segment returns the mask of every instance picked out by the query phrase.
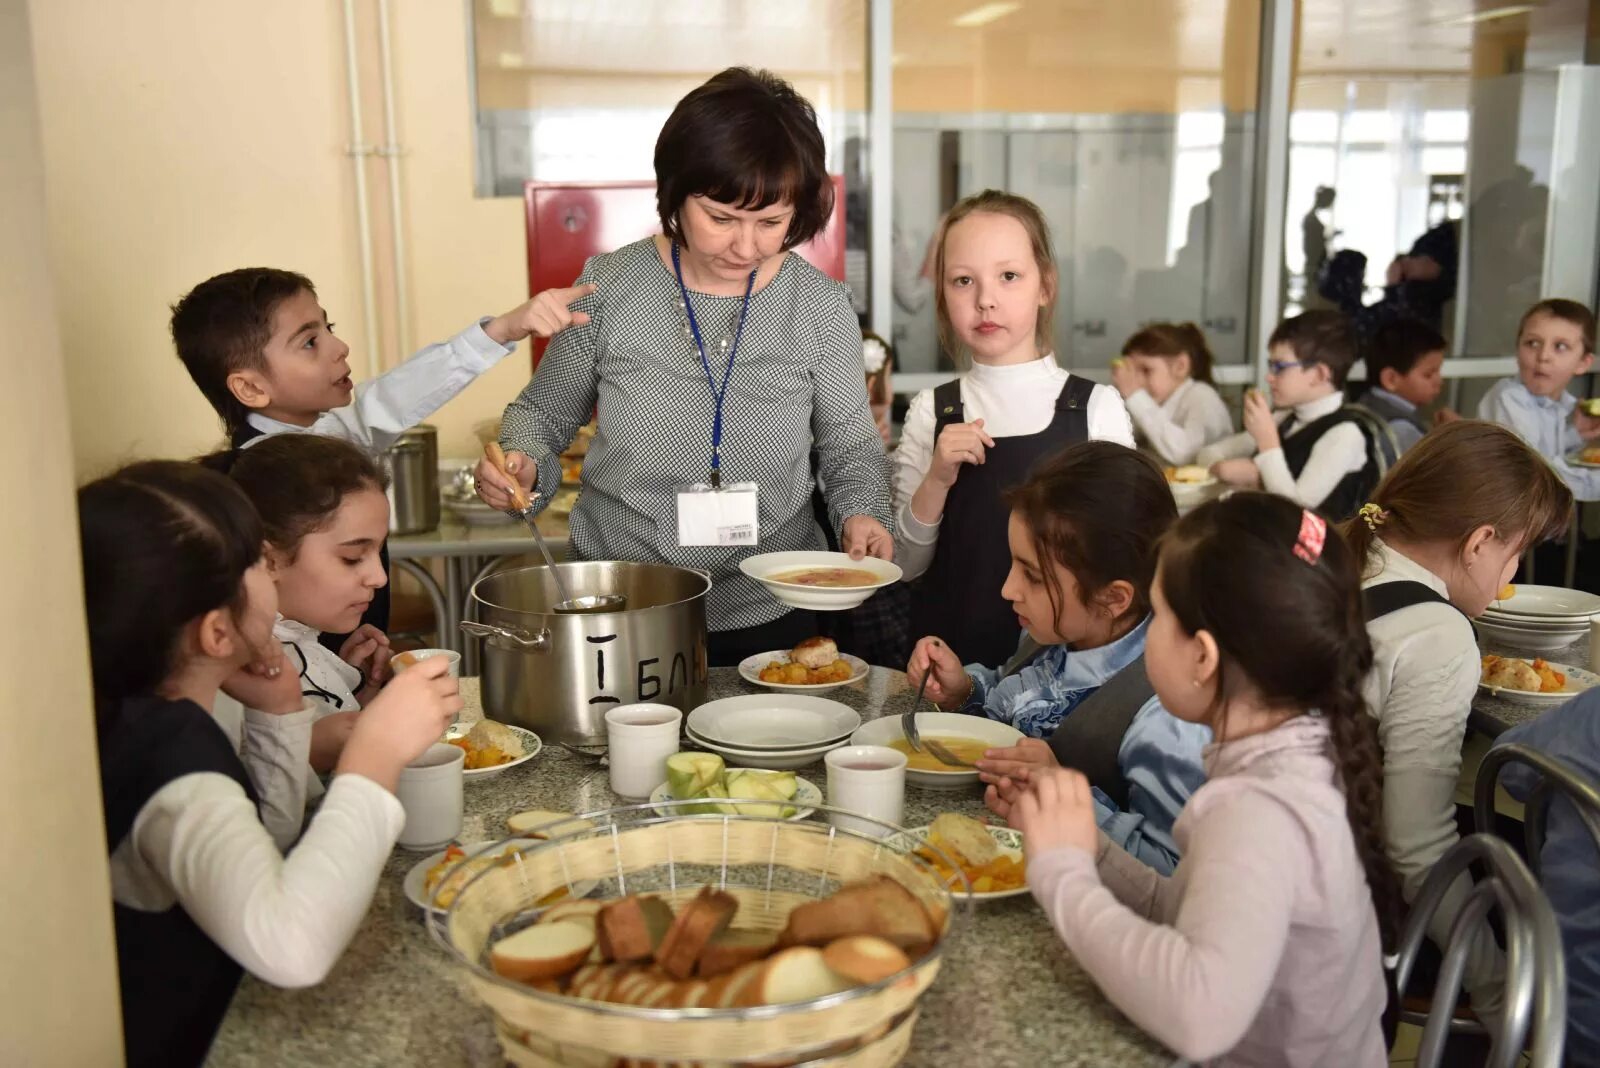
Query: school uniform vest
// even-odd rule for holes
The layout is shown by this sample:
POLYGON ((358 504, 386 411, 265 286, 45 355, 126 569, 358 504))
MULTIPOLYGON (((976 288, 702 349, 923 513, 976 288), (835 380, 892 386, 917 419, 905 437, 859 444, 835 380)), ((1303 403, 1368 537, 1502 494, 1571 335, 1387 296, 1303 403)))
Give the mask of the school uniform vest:
MULTIPOLYGON (((126 1059, 129 1068, 201 1065, 242 975, 242 968, 204 933, 179 903, 159 913, 113 904, 126 1059)), ((236 780, 253 803, 260 803, 247 772, 223 730, 211 715, 191 701, 171 701, 152 696, 125 701, 116 720, 102 731, 98 746, 108 851, 114 854, 129 834, 138 815, 150 798, 171 782, 191 773, 214 772, 236 780)))
MULTIPOLYGON (((362 617, 361 623, 369 624, 387 633, 391 608, 390 585, 386 584, 374 592, 374 597, 362 617)), ((236 450, 243 448, 245 444, 265 434, 245 421, 233 430, 230 441, 231 447, 236 450)), ((321 644, 337 653, 350 633, 342 634, 324 633, 318 638, 321 644)), ((386 575, 392 575, 386 538, 380 546, 380 560, 386 575)))
MULTIPOLYGON (((1008 536, 1009 511, 1003 494, 1024 482, 1039 461, 1088 438, 1088 405, 1094 382, 1072 375, 1060 390, 1051 424, 1036 434, 995 438, 982 465, 963 464, 948 495, 933 560, 912 593, 912 637, 938 635, 968 663, 1003 664, 1017 648, 1020 629, 1014 610, 1000 593, 1011 564, 1008 536)), ((958 379, 940 385, 934 392, 935 443, 948 426, 966 422, 958 379)))
POLYGON ((1408 422, 1425 435, 1431 429, 1415 407, 1408 410, 1395 403, 1372 389, 1367 389, 1356 402, 1378 416, 1386 422, 1408 422))
POLYGON ((1369 431, 1360 414, 1347 408, 1340 408, 1307 424, 1297 432, 1293 432, 1299 418, 1292 412, 1280 425, 1281 445, 1286 463, 1292 476, 1298 479, 1310 457, 1313 448, 1324 434, 1343 423, 1355 423, 1362 433, 1366 451, 1366 462, 1360 470, 1345 474, 1316 510, 1335 522, 1351 518, 1376 487, 1381 476, 1381 471, 1369 431))

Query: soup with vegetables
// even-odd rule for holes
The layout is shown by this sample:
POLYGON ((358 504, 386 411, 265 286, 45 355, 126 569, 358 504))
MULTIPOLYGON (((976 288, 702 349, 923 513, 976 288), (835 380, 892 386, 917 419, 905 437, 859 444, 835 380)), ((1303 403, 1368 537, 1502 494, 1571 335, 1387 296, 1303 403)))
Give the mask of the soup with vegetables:
POLYGON ((880 580, 873 572, 862 569, 831 567, 815 567, 783 571, 767 576, 770 581, 813 587, 841 588, 877 585, 880 580))
MULTIPOLYGON (((956 757, 971 762, 979 761, 990 746, 987 742, 968 737, 936 735, 922 735, 924 745, 930 740, 940 742, 956 757)), ((970 769, 955 768, 941 761, 930 752, 918 752, 912 749, 908 740, 902 736, 887 743, 889 747, 908 755, 908 769, 923 771, 970 771, 970 769)))

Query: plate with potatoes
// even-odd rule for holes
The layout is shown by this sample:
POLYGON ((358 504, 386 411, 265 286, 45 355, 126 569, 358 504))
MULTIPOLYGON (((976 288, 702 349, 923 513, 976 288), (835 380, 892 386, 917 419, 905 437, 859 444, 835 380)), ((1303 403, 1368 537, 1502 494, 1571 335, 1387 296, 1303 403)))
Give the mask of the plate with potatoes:
POLYGON ((868 676, 869 666, 862 658, 840 654, 832 638, 815 637, 805 640, 791 650, 778 650, 746 657, 738 666, 742 678, 753 685, 782 692, 821 693, 860 681, 868 676))
POLYGON ((1520 703, 1539 706, 1559 704, 1600 683, 1600 677, 1583 669, 1538 658, 1529 659, 1491 655, 1481 657, 1480 688, 1493 696, 1520 703))
POLYGON ((956 813, 943 813, 929 825, 912 829, 885 839, 886 844, 915 854, 932 865, 949 883, 952 893, 959 898, 968 896, 976 903, 1020 896, 1028 893, 1021 833, 1006 827, 990 824, 956 813), (953 860, 972 888, 970 896, 965 893, 951 865, 953 860))

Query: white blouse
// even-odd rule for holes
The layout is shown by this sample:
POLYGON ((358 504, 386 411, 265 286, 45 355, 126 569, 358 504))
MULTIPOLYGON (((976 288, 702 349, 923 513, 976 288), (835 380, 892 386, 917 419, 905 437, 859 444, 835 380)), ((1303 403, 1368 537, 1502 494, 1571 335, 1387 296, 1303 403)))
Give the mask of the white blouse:
POLYGON ((1192 463, 1200 449, 1233 433, 1233 424, 1227 405, 1215 388, 1208 383, 1187 379, 1179 385, 1166 400, 1158 404, 1146 390, 1139 390, 1126 399, 1126 406, 1144 445, 1164 463, 1179 466, 1192 463))
MULTIPOLYGON (((985 420, 984 430, 995 438, 1032 435, 1044 431, 1055 418, 1057 397, 1071 375, 1059 366, 1053 354, 1028 363, 999 366, 976 364, 960 378, 965 421, 985 420)), ((912 514, 910 501, 930 469, 934 453, 936 420, 932 390, 923 390, 912 400, 894 459, 895 560, 908 580, 921 576, 931 564, 938 541, 939 521, 925 525, 912 514)), ((1104 385, 1095 385, 1086 410, 1089 438, 1134 446, 1133 427, 1118 391, 1104 385)))

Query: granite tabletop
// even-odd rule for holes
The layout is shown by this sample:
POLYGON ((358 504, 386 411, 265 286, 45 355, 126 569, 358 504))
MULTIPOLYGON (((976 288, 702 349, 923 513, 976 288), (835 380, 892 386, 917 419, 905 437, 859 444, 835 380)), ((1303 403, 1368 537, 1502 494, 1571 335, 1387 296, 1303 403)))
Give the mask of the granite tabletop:
MULTIPOLYGON (((386 867, 367 917, 348 950, 324 983, 310 990, 281 990, 245 976, 206 1063, 217 1068, 275 1068, 282 1065, 494 1067, 504 1064, 488 1010, 472 995, 464 977, 428 936, 420 915, 401 890, 405 874, 424 855, 397 849, 386 867)), ((1030 895, 980 905, 951 938, 939 976, 923 1000, 906 1065, 976 1064, 988 1066, 1128 1066, 1173 1064, 1173 1058, 1110 1005, 1066 951, 1030 895)), ((524 765, 467 787, 463 842, 499 839, 507 816, 526 809, 590 812, 621 803, 609 788, 606 771, 551 746, 524 765)), ((903 673, 874 667, 867 679, 828 695, 856 708, 865 719, 899 712, 911 699, 903 673)), ((905 825, 923 825, 943 810, 985 814, 978 790, 934 791, 907 785, 905 825)), ((732 669, 713 669, 708 700, 756 691, 732 669)), ((480 717, 478 679, 461 680, 468 720, 480 717)), ((822 788, 826 779, 821 761, 798 772, 822 788)))

